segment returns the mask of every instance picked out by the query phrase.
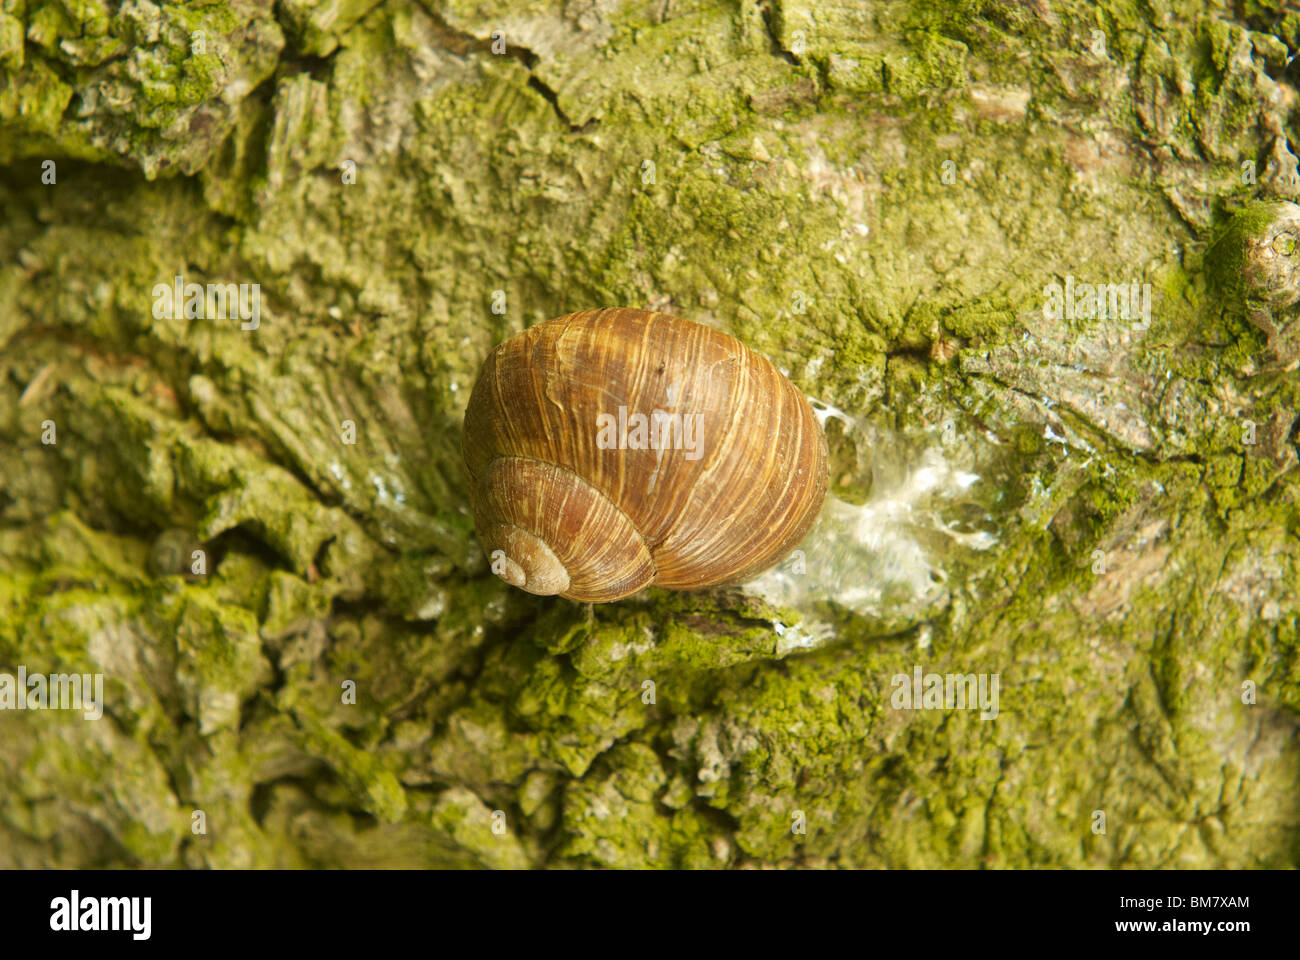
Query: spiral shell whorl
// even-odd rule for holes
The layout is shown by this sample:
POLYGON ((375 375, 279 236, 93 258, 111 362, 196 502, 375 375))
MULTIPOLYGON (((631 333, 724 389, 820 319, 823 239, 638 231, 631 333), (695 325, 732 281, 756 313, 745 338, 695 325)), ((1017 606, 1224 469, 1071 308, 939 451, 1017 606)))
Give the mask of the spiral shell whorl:
MULTIPOLYGON (((562 593, 571 586, 568 572, 547 544, 535 535, 513 524, 494 524, 484 535, 484 539, 502 552, 499 576, 506 582, 536 595, 553 595, 562 593)), ((494 560, 494 570, 499 565, 494 560)))
POLYGON ((611 600, 632 594, 655 581, 655 567, 649 551, 634 525, 605 495, 564 467, 523 457, 500 457, 492 461, 476 486, 475 516, 492 518, 479 530, 490 559, 500 549, 495 569, 504 581, 539 595, 562 594, 574 600, 611 600))

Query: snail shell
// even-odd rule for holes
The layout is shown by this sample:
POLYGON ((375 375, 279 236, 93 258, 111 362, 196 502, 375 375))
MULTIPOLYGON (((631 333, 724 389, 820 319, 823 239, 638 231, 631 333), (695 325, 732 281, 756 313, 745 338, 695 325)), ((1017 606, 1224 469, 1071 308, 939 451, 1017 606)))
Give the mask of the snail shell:
POLYGON ((767 360, 736 339, 703 325, 643 309, 615 308, 579 312, 542 323, 502 342, 486 359, 467 405, 462 440, 477 531, 495 572, 507 582, 536 594, 557 594, 579 601, 615 601, 652 584, 672 589, 694 589, 741 582, 772 566, 800 541, 817 517, 827 488, 827 447, 821 428, 804 396, 767 360))

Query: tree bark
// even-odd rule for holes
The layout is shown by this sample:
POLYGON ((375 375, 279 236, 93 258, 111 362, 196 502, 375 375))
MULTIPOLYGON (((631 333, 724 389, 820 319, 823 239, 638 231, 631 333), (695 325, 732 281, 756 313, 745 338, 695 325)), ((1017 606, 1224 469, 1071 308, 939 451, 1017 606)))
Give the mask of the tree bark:
POLYGON ((1300 17, 1272 3, 1151 2, 1121 14, 1086 3, 691 2, 419 2, 17 3, 0 11, 0 700, 6 675, 103 675, 102 717, 89 710, 0 710, 0 866, 492 866, 1284 867, 1300 865, 1298 384, 1295 116, 1300 17), (568 311, 614 305, 648 307, 723 327, 774 360, 826 414, 834 500, 796 561, 741 589, 641 595, 595 607, 529 596, 491 577, 473 533, 460 454, 460 419, 482 357, 508 334, 568 311), (945 700, 959 676, 997 701, 945 700))

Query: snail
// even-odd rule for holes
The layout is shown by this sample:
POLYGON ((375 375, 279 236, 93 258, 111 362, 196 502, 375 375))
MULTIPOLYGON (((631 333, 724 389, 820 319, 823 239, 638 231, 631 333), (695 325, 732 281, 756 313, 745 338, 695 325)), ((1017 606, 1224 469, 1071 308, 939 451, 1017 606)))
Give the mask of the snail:
POLYGON ((461 439, 476 529, 495 573, 508 583, 537 595, 559 595, 576 601, 614 601, 651 585, 686 591, 743 582, 777 563, 802 539, 818 516, 828 484, 827 444, 808 400, 769 361, 733 337, 697 323, 642 309, 614 308, 577 312, 539 324, 500 343, 485 360, 468 402, 461 439))

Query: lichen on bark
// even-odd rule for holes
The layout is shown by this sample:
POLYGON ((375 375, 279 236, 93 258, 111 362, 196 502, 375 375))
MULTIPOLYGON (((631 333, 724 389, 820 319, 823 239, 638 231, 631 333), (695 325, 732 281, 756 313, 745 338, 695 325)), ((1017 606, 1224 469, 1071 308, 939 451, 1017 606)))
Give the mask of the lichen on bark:
POLYGON ((1300 524, 1293 298, 1249 269, 1257 236, 1289 271, 1298 253, 1277 223, 1298 195, 1293 140, 1300 16, 1273 3, 616 2, 5 2, 0 19, 0 671, 103 673, 102 719, 51 711, 0 712, 0 866, 1295 866, 1299 860, 1300 524), (492 578, 472 534, 459 451, 460 417, 479 363, 493 343, 533 323, 581 308, 646 305, 730 329, 842 415, 828 420, 836 498, 876 518, 935 575, 925 590, 851 558, 807 577, 799 602, 753 587, 695 594, 658 591, 595 608, 528 596, 492 578), (894 708, 895 676, 932 672, 999 675, 999 713, 894 708), (185 282, 260 285, 261 323, 155 315, 153 289, 180 275, 185 282), (1047 285, 1150 284, 1151 318, 1044 314, 1047 285), (962 469, 960 498, 909 485, 937 457, 962 469), (874 608, 847 599, 864 568, 885 579, 874 608), (817 643, 793 644, 787 631, 814 623, 817 643), (198 549, 204 573, 174 566, 198 549))

